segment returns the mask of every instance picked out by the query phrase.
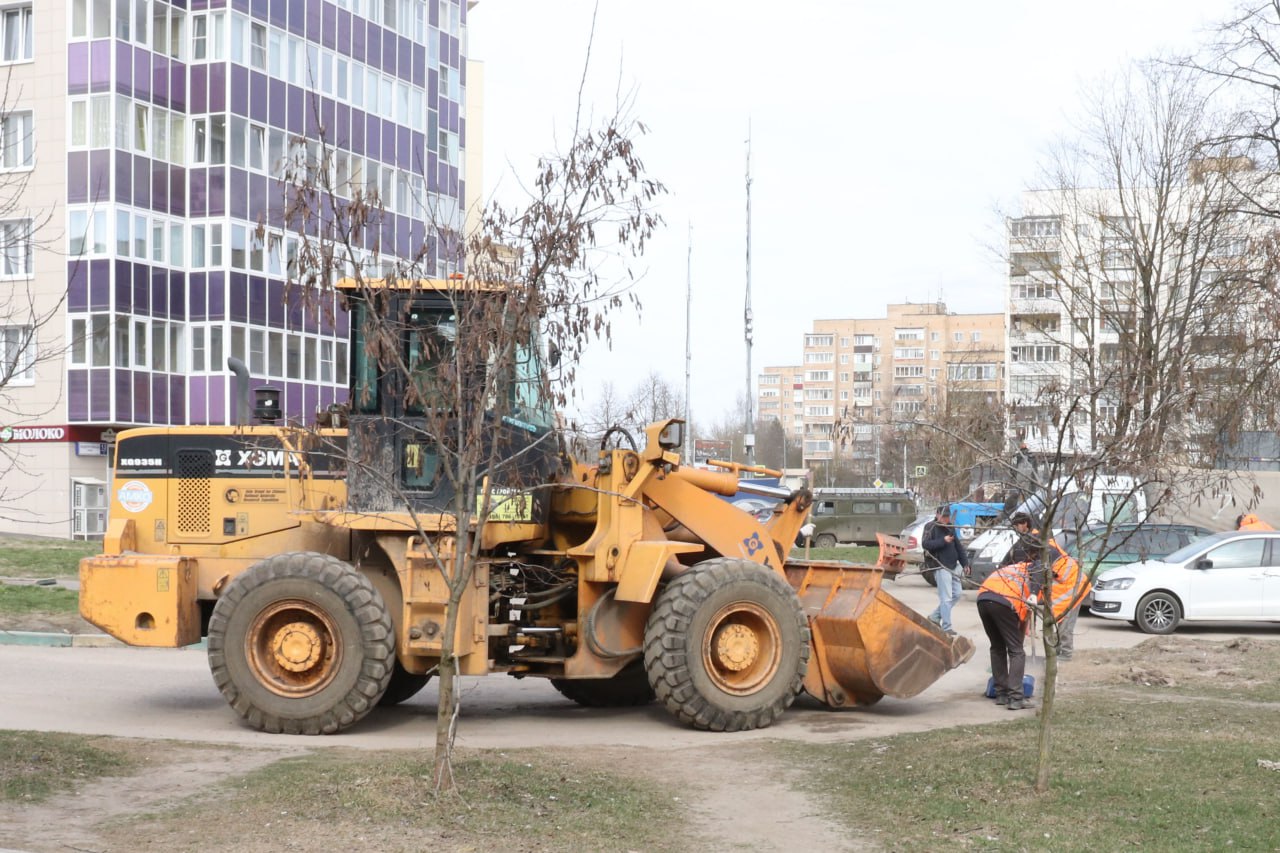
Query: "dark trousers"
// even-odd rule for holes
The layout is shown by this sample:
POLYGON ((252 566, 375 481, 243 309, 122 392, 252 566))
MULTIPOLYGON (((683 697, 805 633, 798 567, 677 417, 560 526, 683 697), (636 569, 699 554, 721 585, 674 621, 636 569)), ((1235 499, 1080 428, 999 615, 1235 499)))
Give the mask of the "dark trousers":
POLYGON ((997 694, 1012 698, 1024 696, 1022 686, 1025 669, 1025 652, 1024 647, 1025 625, 1011 606, 998 601, 978 600, 977 607, 982 624, 990 642, 990 661, 997 694))

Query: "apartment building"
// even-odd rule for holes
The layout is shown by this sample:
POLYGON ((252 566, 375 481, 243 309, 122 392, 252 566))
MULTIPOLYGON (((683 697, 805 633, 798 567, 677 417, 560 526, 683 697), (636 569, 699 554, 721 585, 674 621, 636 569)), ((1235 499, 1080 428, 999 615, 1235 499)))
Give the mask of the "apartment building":
POLYGON ((1040 453, 1090 449, 1093 438, 1107 435, 1117 423, 1122 402, 1150 396, 1153 405, 1171 407, 1178 413, 1165 424, 1162 440, 1193 455, 1220 444, 1227 422, 1243 411, 1240 396, 1231 390, 1266 366, 1266 346, 1251 347, 1250 340, 1271 340, 1275 330, 1266 326, 1274 297, 1250 256, 1249 239, 1274 228, 1268 217, 1251 218, 1237 188, 1256 181, 1256 189, 1271 191, 1275 175, 1255 172, 1249 160, 1235 159, 1195 163, 1184 181, 1160 187, 1097 188, 1072 191, 1034 191, 1023 194, 1022 216, 1008 220, 1007 373, 1008 435, 1040 453), (1071 412, 1068 430, 1060 430, 1068 406, 1071 412), (1160 387, 1166 375, 1173 378, 1174 387, 1160 387), (1177 396, 1194 385, 1195 396, 1177 396))
POLYGON ((780 419, 789 438, 803 441, 804 465, 814 469, 840 468, 866 484, 886 473, 878 470, 879 446, 885 430, 902 423, 927 418, 932 408, 941 404, 948 394, 976 394, 996 405, 1004 384, 1004 314, 954 314, 940 303, 888 305, 884 318, 817 319, 803 340, 803 364, 796 367, 766 367, 758 377, 758 410, 762 418, 772 416, 780 419))
POLYGON ((376 234, 358 252, 357 262, 374 274, 425 249, 426 273, 446 275, 462 262, 446 248, 463 225, 465 193, 466 5, 457 0, 31 0, 0 3, 0 48, 9 84, 0 124, 0 195, 5 201, 0 229, 0 352, 5 370, 0 395, 0 530, 50 536, 96 536, 104 531, 111 439, 130 426, 227 423, 234 419, 235 392, 224 365, 231 355, 247 363, 255 384, 278 387, 285 418, 305 423, 346 396, 348 364, 346 315, 305 297, 295 282, 299 244, 285 208, 285 174, 324 175, 341 203, 357 188, 376 191, 383 207, 376 234))

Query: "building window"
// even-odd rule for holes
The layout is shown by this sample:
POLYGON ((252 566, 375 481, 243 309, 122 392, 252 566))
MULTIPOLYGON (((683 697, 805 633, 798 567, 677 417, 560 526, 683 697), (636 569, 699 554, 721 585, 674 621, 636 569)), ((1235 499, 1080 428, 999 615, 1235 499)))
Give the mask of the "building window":
POLYGON ((810 334, 805 336, 804 346, 807 348, 824 347, 830 347, 834 345, 834 335, 818 335, 810 334))
POLYGON ((0 17, 0 42, 3 52, 1 59, 5 62, 15 62, 31 60, 33 41, 32 3, 4 9, 0 17))
POLYGON ((1050 363, 1059 361, 1058 346, 1054 345, 1013 346, 1010 350, 1010 362, 1031 363, 1050 363))
POLYGON ((1028 217, 1012 220, 1010 224, 1011 235, 1016 238, 1039 237, 1055 237, 1060 234, 1061 226, 1060 218, 1056 216, 1049 216, 1045 217, 1028 217))
POLYGON ((34 381, 34 367, 36 342, 34 326, 0 326, 0 388, 13 384, 26 384, 34 381))
POLYGON ((950 364, 948 368, 948 381, 990 381, 996 379, 996 364, 950 364))
POLYGON ((894 350, 894 359, 924 359, 924 349, 916 347, 896 347, 894 350))
POLYGON ((978 329, 971 332, 971 341, 975 343, 980 342, 981 338, 981 333, 978 329))
POLYGON ((33 115, 31 111, 15 111, 3 116, 0 120, 0 168, 7 170, 30 169, 34 164, 33 115))
POLYGON ((31 220, 9 220, 0 222, 0 278, 8 278, 31 277, 33 261, 31 238, 31 220))

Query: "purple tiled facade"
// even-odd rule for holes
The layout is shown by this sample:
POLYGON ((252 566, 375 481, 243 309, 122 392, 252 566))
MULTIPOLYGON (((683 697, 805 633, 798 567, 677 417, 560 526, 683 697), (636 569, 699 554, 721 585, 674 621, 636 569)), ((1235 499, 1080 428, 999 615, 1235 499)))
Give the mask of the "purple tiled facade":
MULTIPOLYGON (((73 39, 67 48, 68 96, 86 103, 88 141, 67 152, 68 209, 110 218, 105 247, 68 261, 68 314, 92 331, 96 317, 110 316, 109 354, 92 338, 81 363, 71 360, 66 385, 70 422, 113 425, 225 423, 234 411, 232 380, 225 373, 226 356, 237 355, 254 367, 256 339, 267 342, 252 384, 280 387, 286 417, 309 423, 325 407, 344 400, 346 316, 308 309, 283 272, 265 269, 255 234, 289 234, 279 176, 261 163, 236 162, 235 127, 253 146, 254 131, 319 141, 421 183, 429 211, 445 200, 460 212, 464 193, 456 153, 465 130, 459 102, 465 62, 456 28, 466 25, 464 0, 443 0, 455 22, 441 30, 441 0, 396 0, 398 27, 353 13, 367 4, 351 0, 152 0, 147 13, 182 32, 182 51, 156 51, 155 22, 145 43, 113 26, 109 37, 73 39), (312 65, 352 69, 347 83, 302 86, 270 71, 301 53, 311 75, 312 65), (365 77, 398 107, 370 111, 340 91, 365 77), (210 28, 205 57, 198 59, 192 44, 198 17, 210 28), (113 117, 104 139, 93 121, 108 98, 113 117), (266 51, 237 40, 236 33, 267 33, 266 51), (181 127, 182 143, 164 142, 162 121, 181 127), (441 67, 456 78, 457 89, 441 86, 441 67), (400 108, 408 92, 409 104, 423 104, 423 116, 400 108), (438 155, 452 133, 453 163, 438 155), (121 144, 121 136, 137 132, 139 143, 121 144), (139 104, 147 115, 134 124, 139 104), (221 41, 214 49, 215 20, 221 41)), ((436 227, 398 203, 369 235, 384 256, 416 257, 424 246, 432 272, 436 227)))

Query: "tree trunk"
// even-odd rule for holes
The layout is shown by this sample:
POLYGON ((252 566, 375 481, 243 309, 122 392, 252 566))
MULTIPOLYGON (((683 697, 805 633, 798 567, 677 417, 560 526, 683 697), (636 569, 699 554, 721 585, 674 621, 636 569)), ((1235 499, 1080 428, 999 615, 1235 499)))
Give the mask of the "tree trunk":
POLYGON ((456 786, 452 765, 452 754, 458 703, 458 662, 455 643, 461 599, 468 589, 474 563, 465 532, 470 522, 469 516, 461 514, 452 562, 452 573, 443 572, 449 588, 438 670, 438 693, 434 763, 434 790, 437 795, 442 792, 455 790, 456 786))
MULTIPOLYGON (((1045 653, 1045 669, 1039 723, 1040 721, 1034 790, 1038 793, 1044 793, 1048 790, 1051 770, 1052 742, 1052 715, 1056 694, 1057 658, 1057 648, 1056 633, 1051 639, 1050 632, 1057 629, 1051 628, 1042 631, 1042 643, 1045 653)), ((1053 624, 1052 608, 1042 604, 1042 624, 1047 626, 1053 624)))

